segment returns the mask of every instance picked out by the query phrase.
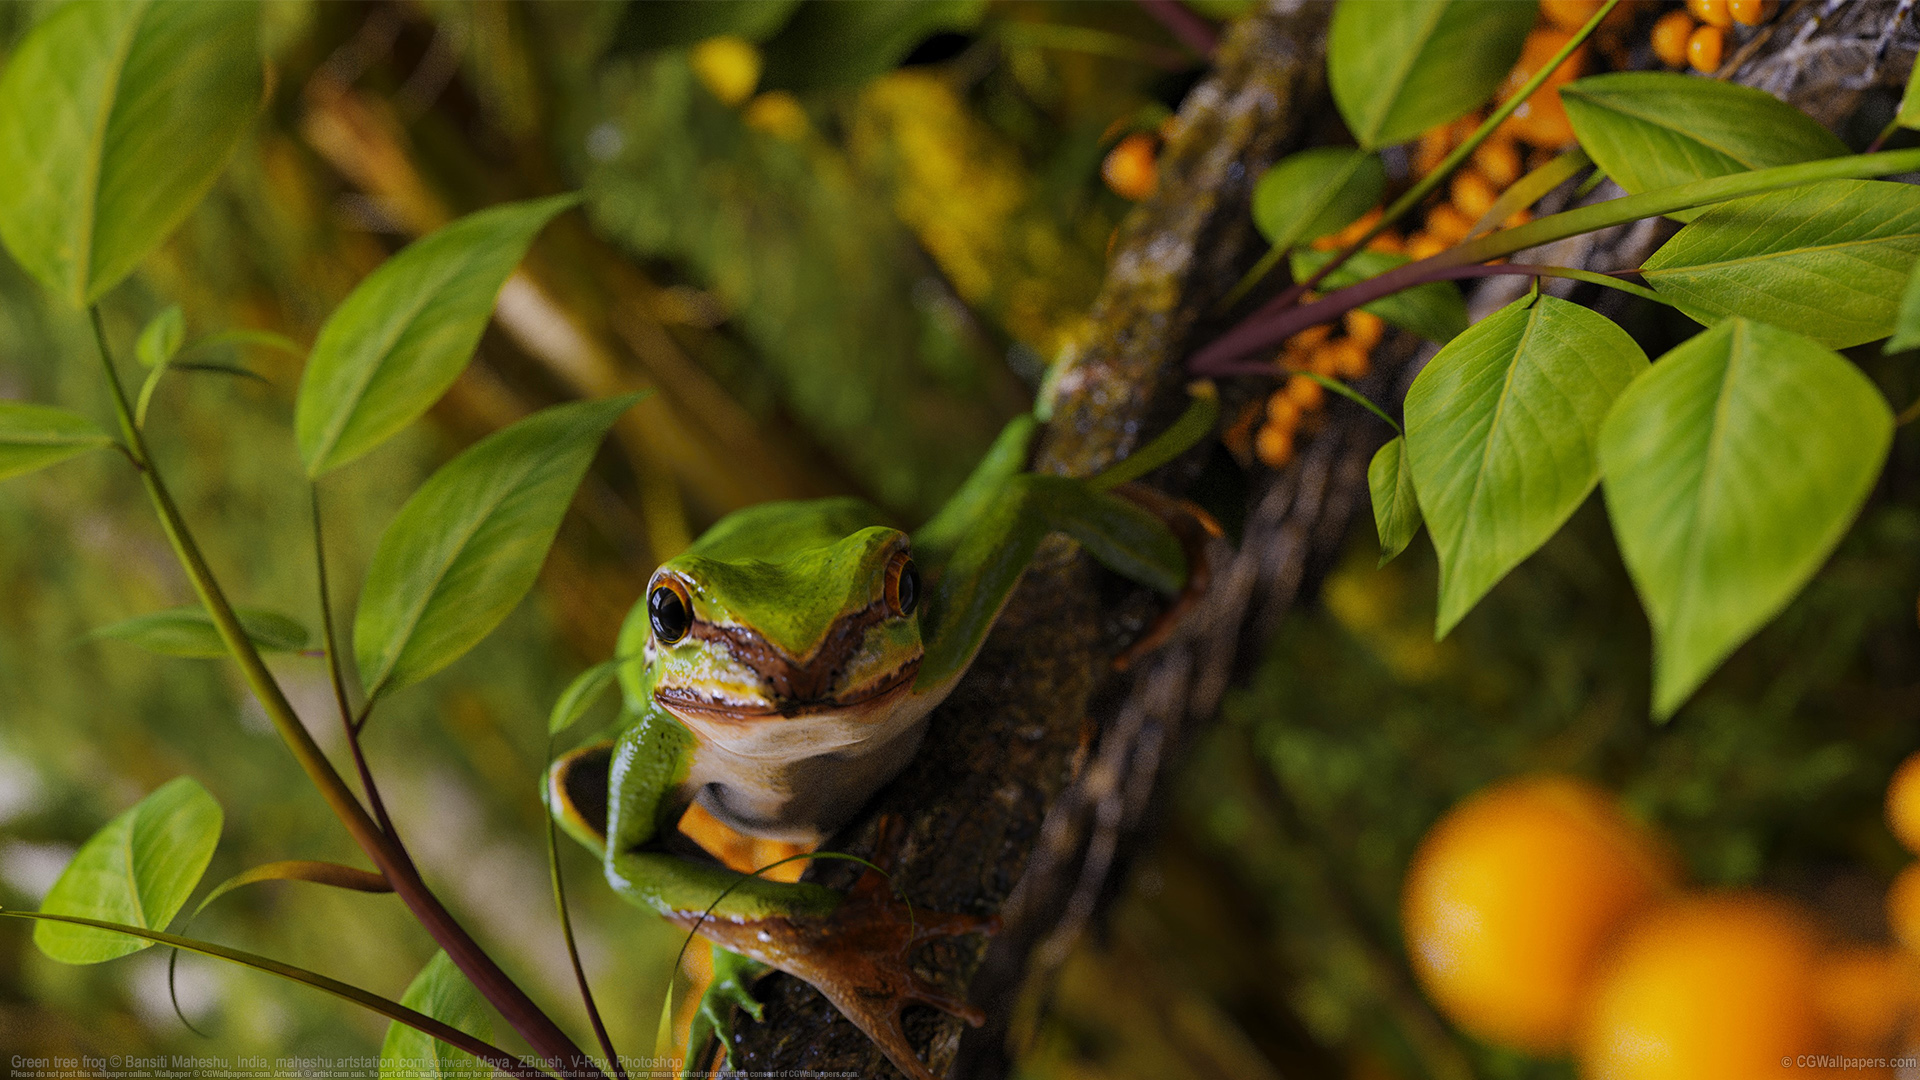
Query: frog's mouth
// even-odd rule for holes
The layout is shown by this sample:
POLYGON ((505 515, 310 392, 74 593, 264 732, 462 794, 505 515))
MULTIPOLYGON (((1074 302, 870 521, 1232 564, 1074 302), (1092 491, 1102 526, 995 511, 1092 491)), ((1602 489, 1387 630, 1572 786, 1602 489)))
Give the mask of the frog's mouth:
POLYGON ((854 720, 883 711, 911 688, 924 655, 917 648, 906 661, 884 672, 871 672, 875 657, 866 650, 867 630, 893 615, 881 601, 842 618, 806 657, 795 658, 746 626, 695 621, 689 633, 729 659, 729 674, 718 680, 658 685, 654 691, 655 702, 688 720, 744 721, 842 714, 854 720))
POLYGON ((885 711, 888 705, 906 694, 911 688, 921 663, 920 657, 914 657, 904 665, 875 680, 837 695, 803 699, 777 696, 759 700, 739 700, 689 687, 657 686, 653 696, 659 704, 685 719, 702 719, 724 722, 740 722, 778 718, 795 718, 833 714, 864 714, 885 711))

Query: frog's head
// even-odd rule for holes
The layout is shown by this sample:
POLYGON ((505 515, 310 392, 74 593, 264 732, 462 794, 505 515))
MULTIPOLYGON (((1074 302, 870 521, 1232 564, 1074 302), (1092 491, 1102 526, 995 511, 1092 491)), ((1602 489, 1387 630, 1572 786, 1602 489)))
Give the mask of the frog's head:
POLYGON ((739 755, 760 758, 811 757, 899 731, 926 710, 914 711, 912 686, 923 656, 917 612, 921 587, 904 532, 872 525, 811 546, 782 548, 776 558, 758 545, 748 552, 740 544, 699 546, 661 566, 649 583, 645 604, 645 654, 653 701, 677 716, 698 735, 739 755))

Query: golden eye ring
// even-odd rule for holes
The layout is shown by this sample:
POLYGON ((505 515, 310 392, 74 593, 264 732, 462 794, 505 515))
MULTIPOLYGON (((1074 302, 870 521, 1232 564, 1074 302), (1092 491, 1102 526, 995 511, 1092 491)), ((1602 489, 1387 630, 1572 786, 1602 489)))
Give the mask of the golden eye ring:
POLYGON ((672 645, 684 638, 691 628, 693 620, 693 605, 684 584, 675 576, 664 575, 657 579, 649 591, 647 603, 649 622, 656 641, 663 645, 672 645))
POLYGON ((912 614, 917 607, 920 589, 920 579, 910 555, 905 550, 894 553, 886 567, 884 589, 885 599, 889 612, 897 617, 904 617, 912 614))

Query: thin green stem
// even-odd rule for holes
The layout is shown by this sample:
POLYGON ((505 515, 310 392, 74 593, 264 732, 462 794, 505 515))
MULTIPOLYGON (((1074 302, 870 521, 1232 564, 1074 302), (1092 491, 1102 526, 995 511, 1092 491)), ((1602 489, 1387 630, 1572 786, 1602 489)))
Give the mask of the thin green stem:
POLYGON ((0 910, 0 917, 71 924, 130 936, 263 971, 322 991, 361 1006, 449 1044, 515 1076, 538 1080, 546 1074, 491 1044, 404 1005, 324 975, 255 954, 209 942, 133 926, 80 917, 38 912, 0 910))
POLYGON ((1309 371, 1300 373, 1329 391, 1357 403, 1393 428, 1397 434, 1404 435, 1404 430, 1399 423, 1372 401, 1345 384, 1328 376, 1309 371))
MULTIPOLYGON (((546 816, 546 843, 549 871, 555 904, 569 958, 584 1007, 598 1043, 618 1080, 628 1080, 624 1068, 612 1044, 593 995, 579 952, 566 901, 563 877, 558 854, 556 826, 550 811, 546 816)), ((552 761, 552 739, 550 736, 547 757, 550 766, 552 761)))
POLYGON ((1197 375, 1271 373, 1271 365, 1244 362, 1252 355, 1275 346, 1293 334, 1389 294, 1427 282, 1478 274, 1462 269, 1558 240, 1650 217, 1828 180, 1870 178, 1920 169, 1920 148, 1828 159, 1714 177, 1580 207, 1492 234, 1336 291, 1309 305, 1297 306, 1283 293, 1192 356, 1188 370, 1197 375))
MULTIPOLYGON (((1554 71, 1588 39, 1620 0, 1608 0, 1578 32, 1521 87, 1487 117, 1464 142, 1445 157, 1440 164, 1390 205, 1371 229, 1341 251, 1305 281, 1289 288, 1282 295, 1290 304, 1343 265, 1385 230, 1402 218, 1450 177, 1492 133, 1503 122, 1544 84, 1554 71)), ((1246 291, 1238 285, 1229 296, 1236 299, 1246 291)), ((1243 277, 1242 285, 1250 286, 1243 277)))
POLYGON ((395 889, 417 919, 463 973, 540 1055, 552 1062, 568 1064, 585 1058, 578 1048, 498 966, 428 888, 402 850, 371 818, 308 732, 239 621, 154 464, 137 426, 113 361, 101 315, 96 304, 90 312, 102 366, 130 452, 170 544, 249 687, 302 768, 348 832, 395 889))
POLYGON ((385 808, 359 740, 360 728, 350 704, 340 657, 331 603, 320 500, 317 484, 310 483, 309 488, 317 587, 326 657, 332 688, 350 752, 367 802, 381 831, 390 839, 399 855, 411 862, 385 808))

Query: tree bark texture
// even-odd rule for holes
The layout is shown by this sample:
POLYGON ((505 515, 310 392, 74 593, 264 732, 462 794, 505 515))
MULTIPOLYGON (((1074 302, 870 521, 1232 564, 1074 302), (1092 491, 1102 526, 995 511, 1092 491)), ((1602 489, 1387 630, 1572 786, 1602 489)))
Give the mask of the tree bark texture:
MULTIPOLYGON (((1211 548, 1212 585, 1172 639, 1124 674, 1112 672, 1112 656, 1154 614, 1153 600, 1121 585, 1063 544, 1043 549, 959 690, 934 714, 928 739, 916 762, 828 847, 870 856, 881 817, 897 819, 905 836, 892 871, 912 903, 938 910, 1001 914, 1001 934, 930 943, 915 958, 922 974, 969 996, 990 1018, 978 1031, 927 1008, 908 1011, 907 1033, 936 1073, 974 1078, 1007 1076, 1023 986, 1043 985, 1114 891, 1118 870, 1152 827, 1171 761, 1258 657, 1262 642, 1331 561, 1356 517, 1367 514, 1366 464, 1391 430, 1359 407, 1331 397, 1318 430, 1305 430, 1295 461, 1280 471, 1229 465, 1219 445, 1203 446, 1148 480, 1175 495, 1225 471, 1242 478, 1243 520, 1211 548)), ((1122 226, 1089 333, 1057 374, 1054 409, 1035 468, 1087 476, 1120 459, 1171 420, 1187 402, 1184 357, 1230 322, 1214 308, 1265 249, 1249 217, 1252 183, 1269 164, 1305 143, 1331 114, 1323 67, 1329 4, 1274 0, 1222 40, 1210 75, 1186 96, 1160 162, 1159 188, 1122 226)), ((1878 66, 1872 63, 1896 0, 1853 3, 1827 13, 1821 0, 1808 0, 1790 8, 1720 75, 1767 88, 1829 123, 1873 109, 1872 94, 1891 101, 1913 61, 1912 29, 1897 27, 1878 66)), ((734 1064, 745 1071, 806 1070, 881 1077, 898 1075, 877 1049, 809 985, 779 973, 759 983, 766 1022, 740 1021, 734 1064)), ((1637 266, 1668 233, 1662 222, 1645 222, 1571 240, 1523 260, 1610 269, 1637 266)), ((1434 348, 1395 332, 1374 352, 1374 372, 1355 389, 1393 409, 1434 348)), ((1526 289, 1526 280, 1491 278, 1469 300, 1477 318, 1526 289)), ((1225 415, 1273 390, 1273 381, 1244 379, 1220 388, 1225 415)), ((843 888, 859 873, 850 863, 819 861, 807 877, 843 888)), ((1620 294, 1559 281, 1604 311, 1620 294)))

